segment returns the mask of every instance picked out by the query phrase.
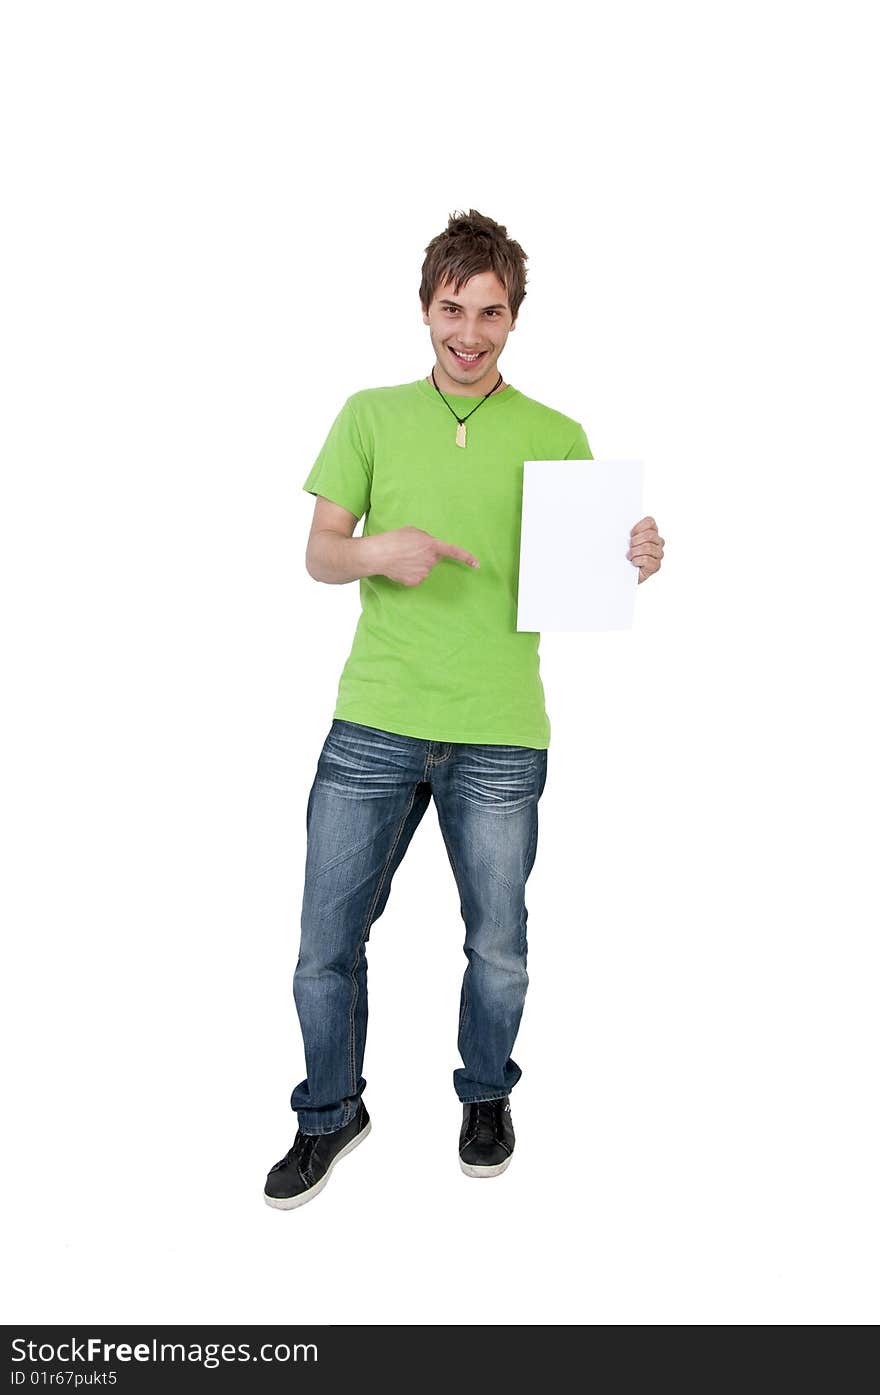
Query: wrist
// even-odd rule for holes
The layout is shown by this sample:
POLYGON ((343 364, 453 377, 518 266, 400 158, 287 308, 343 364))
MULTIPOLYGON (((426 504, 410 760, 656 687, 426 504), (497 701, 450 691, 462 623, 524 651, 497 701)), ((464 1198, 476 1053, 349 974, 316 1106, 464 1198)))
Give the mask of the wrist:
POLYGON ((385 535, 381 533, 368 536, 363 536, 359 539, 360 547, 360 574, 365 577, 379 574, 383 574, 386 556, 385 535))

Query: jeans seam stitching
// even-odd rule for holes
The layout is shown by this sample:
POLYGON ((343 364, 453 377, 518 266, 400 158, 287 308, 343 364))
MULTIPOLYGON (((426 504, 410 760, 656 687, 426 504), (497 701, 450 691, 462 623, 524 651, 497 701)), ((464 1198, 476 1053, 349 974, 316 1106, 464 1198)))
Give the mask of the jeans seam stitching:
MULTIPOLYGON (((462 888, 458 872, 445 831, 440 822, 441 833, 459 893, 463 902, 462 888)), ((460 1042, 469 1004, 469 997, 465 981, 463 985, 463 1001, 461 1009, 458 1030, 458 1037, 460 1042)), ((465 938, 467 938, 467 919, 463 917, 465 921, 465 938)), ((466 968, 465 977, 467 972, 466 968)))

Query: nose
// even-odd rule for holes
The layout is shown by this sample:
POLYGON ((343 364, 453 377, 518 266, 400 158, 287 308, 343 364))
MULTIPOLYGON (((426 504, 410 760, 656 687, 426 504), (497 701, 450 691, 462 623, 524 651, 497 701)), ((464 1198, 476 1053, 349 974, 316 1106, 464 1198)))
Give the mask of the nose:
POLYGON ((480 335, 473 330, 468 331, 462 328, 459 333, 458 337, 463 348, 467 351, 476 351, 480 349, 481 345, 480 335))

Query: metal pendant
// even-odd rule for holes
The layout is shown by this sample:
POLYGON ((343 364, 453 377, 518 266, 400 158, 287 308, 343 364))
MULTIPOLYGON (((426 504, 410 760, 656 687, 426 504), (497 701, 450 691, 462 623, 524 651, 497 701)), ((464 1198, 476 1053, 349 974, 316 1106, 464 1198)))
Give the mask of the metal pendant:
POLYGON ((459 422, 456 433, 456 445, 463 448, 466 447, 466 426, 465 422, 459 422))

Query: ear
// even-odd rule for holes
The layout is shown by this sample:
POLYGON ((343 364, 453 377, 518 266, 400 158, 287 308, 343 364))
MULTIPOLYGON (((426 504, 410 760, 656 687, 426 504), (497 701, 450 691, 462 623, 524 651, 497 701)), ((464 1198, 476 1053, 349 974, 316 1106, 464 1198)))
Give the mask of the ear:
POLYGON ((428 326, 430 323, 427 311, 425 305, 420 301, 420 306, 422 313, 423 323, 428 326))

